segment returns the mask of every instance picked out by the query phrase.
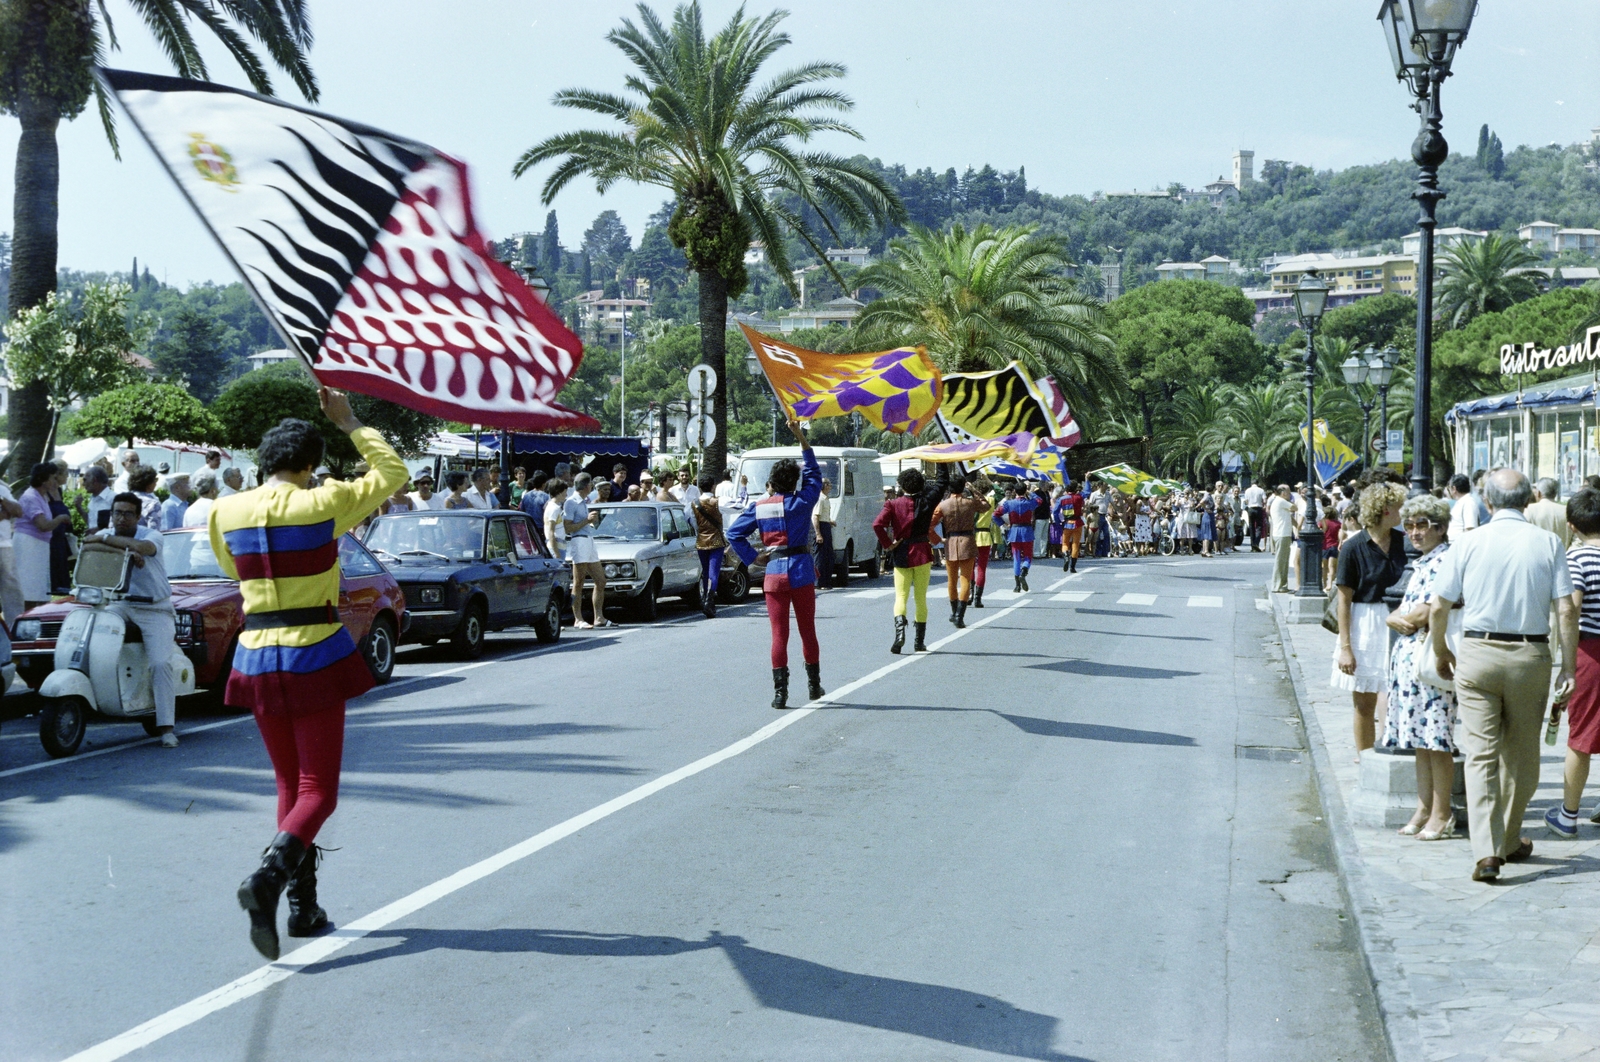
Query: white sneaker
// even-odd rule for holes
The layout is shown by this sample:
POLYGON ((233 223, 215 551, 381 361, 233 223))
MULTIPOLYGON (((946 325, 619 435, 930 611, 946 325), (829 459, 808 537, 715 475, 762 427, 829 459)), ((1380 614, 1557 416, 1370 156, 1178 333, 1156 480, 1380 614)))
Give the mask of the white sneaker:
POLYGON ((175 748, 179 746, 180 742, 177 733, 170 731, 161 735, 160 740, 161 747, 166 748, 175 748))

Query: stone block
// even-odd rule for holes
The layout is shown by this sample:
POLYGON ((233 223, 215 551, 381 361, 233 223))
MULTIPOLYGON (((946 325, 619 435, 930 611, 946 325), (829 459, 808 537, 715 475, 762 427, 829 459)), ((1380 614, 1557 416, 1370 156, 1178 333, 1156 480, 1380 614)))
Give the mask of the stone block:
POLYGON ((1325 596, 1299 597, 1292 592, 1288 594, 1273 594, 1274 600, 1282 610, 1286 622, 1293 624, 1320 624, 1322 619, 1327 600, 1325 596))
MULTIPOLYGON (((1408 822, 1415 811, 1417 794, 1414 756, 1369 749, 1361 754, 1358 770, 1358 783, 1351 805, 1352 820, 1359 825, 1380 828, 1397 828, 1408 822)), ((1461 761, 1456 761, 1452 803, 1457 812, 1458 823, 1465 823, 1464 778, 1461 761)))

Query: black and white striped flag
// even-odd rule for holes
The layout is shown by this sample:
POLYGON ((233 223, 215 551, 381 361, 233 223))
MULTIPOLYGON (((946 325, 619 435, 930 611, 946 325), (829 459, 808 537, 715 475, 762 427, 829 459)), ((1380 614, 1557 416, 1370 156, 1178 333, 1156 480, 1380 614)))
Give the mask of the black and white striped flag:
POLYGON ((202 82, 101 68, 99 73, 220 244, 280 334, 323 383, 375 396, 446 419, 510 430, 598 430, 596 421, 555 401, 582 359, 582 343, 515 273, 495 259, 474 220, 466 165, 427 145, 256 94, 202 82))

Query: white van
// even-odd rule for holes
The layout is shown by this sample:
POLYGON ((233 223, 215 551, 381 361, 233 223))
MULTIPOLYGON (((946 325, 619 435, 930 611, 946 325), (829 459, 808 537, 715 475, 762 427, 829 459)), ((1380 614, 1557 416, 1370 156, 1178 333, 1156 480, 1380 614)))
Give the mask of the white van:
MULTIPOLYGON (((876 460, 881 456, 875 449, 817 446, 813 450, 823 476, 831 485, 831 496, 838 503, 833 538, 838 578, 844 581, 853 567, 871 578, 878 578, 883 566, 872 524, 883 507, 882 475, 876 460)), ((739 458, 733 470, 733 481, 737 491, 742 478, 751 500, 763 496, 771 467, 784 457, 800 462, 801 451, 797 446, 748 449, 739 458)), ((736 499, 731 512, 725 516, 725 525, 730 524, 739 507, 736 499)), ((760 571, 752 570, 751 579, 759 579, 760 571)))

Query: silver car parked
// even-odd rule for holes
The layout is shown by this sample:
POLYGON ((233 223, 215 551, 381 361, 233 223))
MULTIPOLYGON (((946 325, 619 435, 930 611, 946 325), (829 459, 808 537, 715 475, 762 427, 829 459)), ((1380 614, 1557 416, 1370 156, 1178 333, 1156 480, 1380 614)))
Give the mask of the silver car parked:
POLYGON ((593 506, 590 512, 600 514, 593 536, 606 579, 607 603, 625 603, 636 619, 650 622, 656 618, 658 600, 663 596, 678 596, 697 606, 699 601, 699 566, 694 532, 683 504, 660 502, 628 502, 593 506))

